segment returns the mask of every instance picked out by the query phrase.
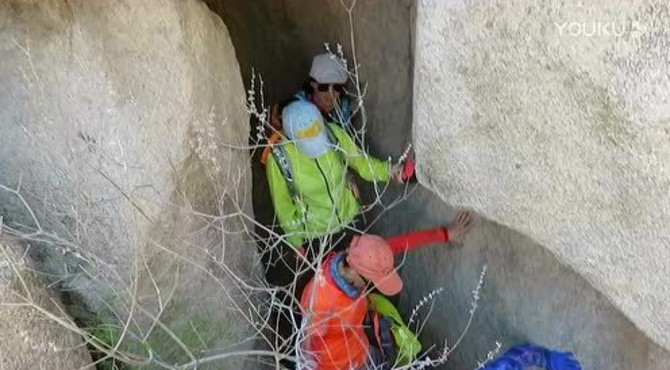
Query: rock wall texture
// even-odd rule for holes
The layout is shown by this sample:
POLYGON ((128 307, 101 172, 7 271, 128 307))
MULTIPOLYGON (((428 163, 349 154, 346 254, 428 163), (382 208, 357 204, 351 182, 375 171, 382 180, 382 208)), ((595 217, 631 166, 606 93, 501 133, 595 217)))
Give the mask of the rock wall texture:
MULTIPOLYGON (((418 316, 422 342, 426 345, 435 344, 438 350, 446 342, 453 347, 464 329, 468 319, 473 290, 476 286, 482 266, 487 265, 487 270, 478 307, 471 326, 449 360, 440 369, 474 369, 500 341, 503 350, 517 343, 530 342, 561 350, 574 352, 585 369, 631 370, 635 369, 658 370, 666 369, 670 363, 670 355, 667 350, 650 340, 649 335, 635 326, 606 296, 594 288, 586 279, 562 264, 546 247, 507 227, 480 217, 475 228, 462 247, 450 245, 433 245, 411 252, 402 260, 401 272, 405 285, 398 302, 400 308, 409 315, 421 300, 434 290, 443 289, 436 297, 431 311, 426 304, 418 316), (423 321, 429 311, 428 320, 423 321)), ((447 224, 454 217, 455 209, 441 201, 437 195, 426 189, 418 189, 406 202, 386 213, 373 230, 385 236, 447 224)))
POLYGON ((0 370, 22 370, 45 369, 63 370, 95 368, 82 338, 73 331, 47 317, 48 314, 77 330, 76 325, 57 308, 58 299, 46 290, 46 282, 31 270, 30 262, 20 257, 21 250, 13 239, 1 238, 0 244, 0 370), (28 305, 33 304, 46 310, 42 312, 28 305))
MULTIPOLYGON (((472 208, 487 218, 522 233, 544 247, 561 263, 584 278, 655 343, 670 349, 669 226, 670 178, 667 165, 670 161, 670 108, 667 94, 670 78, 667 68, 670 18, 668 3, 659 1, 641 1, 612 4, 608 1, 573 2, 479 1, 425 1, 417 3, 413 134, 420 166, 420 179, 448 203, 472 208)), ((573 299, 557 301, 556 317, 564 320, 573 299)), ((530 274, 515 281, 519 288, 536 282, 524 281, 541 272, 523 269, 530 274)), ((622 365, 618 368, 653 368, 649 365, 622 365)), ((504 261, 528 258, 514 254, 504 261)), ((531 243, 510 240, 509 245, 531 243)), ((575 305, 585 302, 574 296, 575 305)))
MULTIPOLYGON (((24 201, 4 188, 0 193, 0 210, 6 224, 36 245, 30 252, 47 272, 86 304, 87 311, 98 312, 111 305, 120 317, 134 317, 133 328, 141 339, 158 315, 181 329, 200 325, 211 332, 183 334, 199 340, 188 344, 198 355, 201 343, 211 348, 222 348, 248 335, 248 326, 238 311, 249 312, 233 273, 244 280, 251 275, 254 246, 249 244, 240 215, 252 216, 248 151, 239 148, 248 138, 248 118, 244 105, 244 90, 234 50, 224 23, 200 1, 40 1, 19 0, 0 3, 0 141, 0 184, 17 191, 24 201)), ((191 360, 183 352, 159 358, 172 363, 191 360)), ((174 342, 168 347, 180 349, 174 342)))
MULTIPOLYGON (((410 254, 402 265, 406 288, 398 303, 406 314, 432 289, 444 288, 421 334, 425 345, 454 343, 467 318, 472 291, 483 263, 489 266, 480 306, 469 332, 445 368, 472 368, 499 340, 505 347, 524 340, 575 352, 587 369, 665 369, 670 365, 667 278, 668 202, 667 47, 668 5, 656 0, 613 5, 608 2, 450 1, 418 1, 359 1, 352 17, 362 80, 367 83, 368 143, 372 155, 398 155, 411 139, 415 145, 422 183, 433 190, 419 189, 404 203, 381 214, 372 231, 386 235, 447 223, 455 210, 441 202, 473 208, 481 214, 478 227, 461 250, 434 246, 410 254), (417 53, 412 92, 413 52, 417 53)), ((351 57, 347 14, 340 2, 205 0, 231 31, 199 1, 156 0, 119 2, 11 0, 0 3, 0 141, 0 191, 0 211, 4 222, 31 243, 30 256, 85 302, 91 316, 111 305, 117 314, 134 317, 133 334, 145 335, 147 323, 157 314, 196 351, 205 349, 187 338, 204 339, 208 348, 221 348, 249 334, 244 319, 234 312, 250 308, 236 275, 250 277, 254 245, 246 238, 245 223, 230 214, 251 215, 251 179, 245 145, 249 131, 237 54, 247 82, 252 66, 265 77, 266 102, 276 102, 296 92, 306 77, 313 54, 323 52, 323 42, 341 43, 351 57), (135 294, 140 311, 128 309, 135 294)), ((173 363, 191 360, 172 343, 158 337, 154 343, 162 359, 173 363)), ((268 214, 269 197, 260 185, 254 188, 255 209, 268 214)), ((386 205, 402 193, 394 187, 385 196, 386 205)), ((255 185, 265 184, 261 172, 256 171, 255 185)))

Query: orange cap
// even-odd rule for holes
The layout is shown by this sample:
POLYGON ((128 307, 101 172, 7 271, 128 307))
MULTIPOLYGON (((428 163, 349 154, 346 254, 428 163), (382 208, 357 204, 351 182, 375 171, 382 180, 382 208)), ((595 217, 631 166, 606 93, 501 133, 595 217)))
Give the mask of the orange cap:
POLYGON ((380 237, 375 235, 361 235, 353 238, 348 250, 347 261, 351 268, 366 279, 372 282, 379 291, 386 295, 395 295, 401 291, 403 284, 401 279, 394 267, 394 259, 392 250, 388 243, 380 237))

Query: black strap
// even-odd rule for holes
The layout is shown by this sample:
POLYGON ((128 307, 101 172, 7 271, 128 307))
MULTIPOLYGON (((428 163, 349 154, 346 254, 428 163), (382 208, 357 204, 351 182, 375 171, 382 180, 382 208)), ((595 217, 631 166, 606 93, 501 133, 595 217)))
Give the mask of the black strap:
POLYGON ((277 144, 272 146, 272 154, 283 176, 286 181, 287 187, 289 191, 290 195, 294 202, 298 200, 298 193, 295 184, 291 166, 290 162, 282 144, 277 144))

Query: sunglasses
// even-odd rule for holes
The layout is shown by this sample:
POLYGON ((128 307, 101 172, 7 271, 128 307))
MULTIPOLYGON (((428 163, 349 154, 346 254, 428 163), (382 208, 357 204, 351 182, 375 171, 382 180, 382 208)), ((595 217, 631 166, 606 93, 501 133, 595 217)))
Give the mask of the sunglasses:
POLYGON ((345 85, 343 84, 317 84, 317 90, 320 92, 328 92, 330 87, 331 85, 333 89, 333 90, 338 93, 343 93, 345 89, 345 85))

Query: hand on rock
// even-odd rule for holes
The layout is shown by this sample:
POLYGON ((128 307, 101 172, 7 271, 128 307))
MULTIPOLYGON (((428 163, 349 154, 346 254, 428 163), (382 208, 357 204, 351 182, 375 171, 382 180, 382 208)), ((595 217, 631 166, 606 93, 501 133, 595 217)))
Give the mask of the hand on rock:
POLYGON ((456 216, 453 225, 449 229, 449 237, 450 241, 458 245, 462 245, 464 242, 465 236, 471 231, 474 226, 475 222, 475 217, 473 212, 469 211, 459 211, 456 216))

